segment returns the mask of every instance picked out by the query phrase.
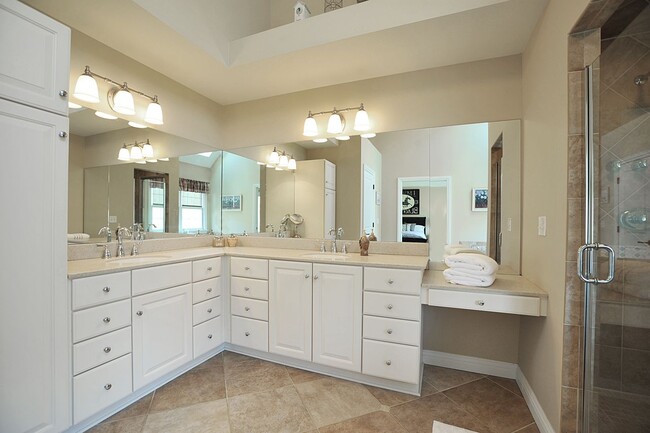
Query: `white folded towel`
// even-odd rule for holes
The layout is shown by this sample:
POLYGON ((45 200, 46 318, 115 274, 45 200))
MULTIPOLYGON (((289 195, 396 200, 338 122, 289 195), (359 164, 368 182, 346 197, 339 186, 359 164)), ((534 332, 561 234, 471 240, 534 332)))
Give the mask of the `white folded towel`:
POLYGON ((442 423, 438 421, 434 421, 433 424, 432 433, 476 433, 476 432, 459 427, 454 426, 442 423))
POLYGON ((70 240, 85 240, 90 238, 90 235, 85 233, 74 233, 70 234, 67 234, 67 239, 70 240))
POLYGON ((495 280, 495 274, 485 275, 478 275, 469 273, 459 269, 448 268, 442 272, 445 280, 453 284, 468 286, 483 287, 488 287, 493 284, 495 280))
POLYGON ((490 275, 496 273, 499 267, 498 263, 488 256, 482 254, 466 253, 461 253, 445 257, 445 264, 451 268, 462 270, 465 272, 475 275, 490 275))
POLYGON ((444 252, 445 256, 458 254, 461 253, 473 253, 484 254, 480 250, 472 248, 462 244, 450 244, 444 246, 444 252))

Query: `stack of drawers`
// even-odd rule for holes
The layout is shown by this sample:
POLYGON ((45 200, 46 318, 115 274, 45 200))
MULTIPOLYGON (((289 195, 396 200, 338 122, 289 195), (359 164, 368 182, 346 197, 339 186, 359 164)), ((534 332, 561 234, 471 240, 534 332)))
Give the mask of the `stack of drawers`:
POLYGON ((247 347, 261 351, 268 352, 268 259, 254 259, 234 257, 231 260, 231 342, 236 345, 247 347))
POLYGON ((77 423, 133 392, 131 352, 132 348, 131 331, 131 272, 121 272, 113 274, 96 276, 72 280, 73 375, 74 401, 74 423, 77 423))
POLYGON ((221 257, 193 261, 192 266, 193 318, 193 357, 196 358, 220 345, 223 341, 223 326, 221 286, 221 257))
POLYGON ((422 271, 364 267, 363 342, 362 373, 388 379, 410 383, 419 383, 420 375, 421 317, 420 288, 422 277, 422 271))

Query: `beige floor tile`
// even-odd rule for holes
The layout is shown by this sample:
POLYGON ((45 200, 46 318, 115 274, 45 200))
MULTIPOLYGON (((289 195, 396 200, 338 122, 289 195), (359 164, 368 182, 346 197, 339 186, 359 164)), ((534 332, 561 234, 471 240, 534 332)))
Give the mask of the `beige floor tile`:
POLYGON ((290 367, 285 367, 288 373, 294 384, 296 384, 325 378, 325 376, 321 374, 299 369, 294 368, 290 367))
POLYGON ((314 426, 293 385, 268 391, 242 395, 234 397, 228 399, 231 427, 232 433, 264 433, 268 432, 287 433, 312 431, 314 426))
POLYGON ((122 419, 117 421, 109 422, 105 421, 87 431, 87 433, 138 433, 142 432, 147 416, 145 415, 122 419))
POLYGON ((114 415, 104 421, 106 423, 132 417, 137 416, 147 415, 149 411, 154 394, 153 392, 152 392, 114 415))
POLYGON ((443 391, 484 377, 483 375, 470 372, 429 365, 424 365, 423 380, 429 383, 439 391, 443 391))
MULTIPOLYGON (((387 406, 394 406, 418 399, 418 396, 403 393, 384 389, 370 386, 365 386, 380 403, 387 406)), ((423 381, 421 392, 421 397, 433 394, 439 391, 432 385, 423 381)))
POLYGON ((523 395, 517 383, 514 379, 510 379, 492 376, 488 376, 489 379, 502 387, 523 398, 523 395))
POLYGON ((529 425, 535 422, 523 398, 510 392, 485 377, 478 381, 473 382, 445 391, 444 394, 495 432, 503 432, 510 433, 529 425))
POLYGON ((196 367, 193 369, 210 368, 219 368, 223 370, 224 363, 222 354, 217 354, 200 364, 196 367))
POLYGON ((227 394, 230 397, 256 392, 266 391, 291 385, 293 384, 287 370, 284 366, 265 361, 252 359, 250 360, 238 361, 231 365, 228 361, 224 364, 227 394))
POLYGON ((391 415, 385 412, 374 412, 354 419, 319 428, 319 433, 408 433, 391 415))
POLYGON ((203 368, 201 369, 194 369, 187 372, 160 388, 155 392, 150 412, 158 412, 191 405, 198 403, 222 399, 226 397, 226 392, 223 373, 219 369, 211 368, 203 368))
POLYGON ((530 425, 520 430, 518 430, 514 433, 541 433, 535 423, 530 425))
POLYGON ((459 406, 453 402, 442 393, 438 393, 425 397, 397 406, 391 408, 389 413, 410 433, 431 433, 434 419, 446 424, 460 427, 482 433, 491 433, 487 426, 479 422, 476 418, 465 411, 459 406))
POLYGON ((317 428, 360 416, 368 413, 377 411, 381 409, 381 403, 362 385, 332 378, 326 378, 302 383, 294 385, 317 428))
POLYGON ((225 399, 213 401, 151 414, 147 418, 143 431, 143 433, 230 433, 227 403, 225 399))

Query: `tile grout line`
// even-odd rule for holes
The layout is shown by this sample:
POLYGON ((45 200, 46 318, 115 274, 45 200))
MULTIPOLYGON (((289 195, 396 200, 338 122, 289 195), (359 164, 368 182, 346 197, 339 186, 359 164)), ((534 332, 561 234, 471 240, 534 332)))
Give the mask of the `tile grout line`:
POLYGON ((487 379, 498 386, 514 395, 522 399, 524 398, 520 395, 507 388, 503 386, 497 382, 486 376, 487 379))
POLYGON ((531 426, 536 425, 536 423, 534 422, 521 428, 511 433, 515 433, 520 432, 526 429, 531 426))
POLYGON ((447 398, 450 401, 460 410, 464 412, 474 419, 481 425, 487 428, 491 431, 490 427, 484 422, 475 415, 462 407, 459 403, 454 400, 443 392, 442 391, 443 396, 447 398))

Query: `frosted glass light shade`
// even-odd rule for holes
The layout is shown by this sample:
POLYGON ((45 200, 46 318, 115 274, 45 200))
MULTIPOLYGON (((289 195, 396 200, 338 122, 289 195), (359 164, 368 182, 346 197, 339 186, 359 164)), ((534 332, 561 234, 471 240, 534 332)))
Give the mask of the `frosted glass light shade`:
POLYGON ((143 145, 142 150, 142 156, 149 159, 153 157, 154 153, 154 151, 152 146, 148 141, 143 145))
POLYGON ((73 102, 69 101, 68 102, 68 107, 71 109, 77 109, 82 108, 82 106, 73 102))
POLYGON ((318 143, 325 143, 329 140, 326 138, 319 138, 317 139, 313 139, 313 142, 318 143))
POLYGON ((370 128, 370 123, 368 115, 362 105, 356 115, 355 120, 354 129, 357 131, 368 131, 370 128))
POLYGON ((308 117, 305 120, 304 124, 303 135, 306 136, 310 137, 318 135, 318 129, 316 121, 314 117, 312 117, 311 112, 308 117))
POLYGON ((125 161, 129 161, 130 159, 130 155, 129 151, 126 147, 125 144, 120 150, 118 156, 118 160, 125 161))
POLYGON ((340 141, 345 141, 350 140, 350 136, 344 135, 340 135, 342 136, 336 136, 335 138, 340 141))
POLYGON ((376 137, 376 133, 372 132, 368 133, 366 133, 359 135, 363 138, 372 138, 376 137))
POLYGON ((161 106, 156 102, 151 102, 148 106, 144 119, 147 123, 158 125, 163 125, 163 115, 161 106))
POLYGON ((132 95, 125 86, 114 92, 109 93, 109 101, 110 103, 112 98, 111 108, 115 111, 119 113, 127 115, 131 115, 135 114, 134 100, 132 95))
POLYGON ((148 127, 147 126, 136 122, 130 121, 128 121, 127 124, 132 127, 140 129, 144 129, 148 127))
POLYGON ((85 74, 80 75, 76 82, 75 89, 73 95, 74 97, 83 101, 94 103, 100 102, 99 95, 98 86, 96 80, 89 74, 83 73, 85 74))
POLYGON ((274 165, 279 163, 280 159, 280 157, 275 147, 272 153, 271 151, 271 153, 268 158, 268 163, 274 165))
POLYGON ((290 160, 289 159, 288 168, 290 170, 296 170, 297 166, 296 164, 296 160, 292 156, 290 160))
POLYGON ((139 146, 135 145, 131 148, 130 157, 133 160, 139 160, 143 159, 142 150, 139 146))
POLYGON ((335 112, 329 118, 328 123, 327 132, 331 134, 339 134, 344 131, 345 122, 343 116, 335 112))
POLYGON ((289 165, 289 159, 285 153, 284 152, 281 156, 280 154, 278 166, 282 168, 287 168, 289 165))
POLYGON ((116 120, 117 118, 117 117, 107 113, 99 111, 96 111, 95 114, 98 117, 109 120, 116 120))

